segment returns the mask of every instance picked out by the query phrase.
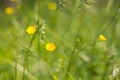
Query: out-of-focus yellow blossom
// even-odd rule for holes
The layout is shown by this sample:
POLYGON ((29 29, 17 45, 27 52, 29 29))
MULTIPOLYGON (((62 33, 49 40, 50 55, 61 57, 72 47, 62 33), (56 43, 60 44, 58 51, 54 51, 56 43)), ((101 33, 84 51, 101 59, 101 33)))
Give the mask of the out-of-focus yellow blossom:
POLYGON ((101 41, 105 41, 106 39, 107 38, 103 35, 99 35, 99 40, 101 41))
POLYGON ((46 50, 50 51, 54 51, 56 47, 54 43, 47 43, 46 46, 46 50))
POLYGON ((11 0, 9 1, 14 2, 16 0, 11 0))
POLYGON ((53 77, 53 80, 59 80, 57 76, 55 75, 51 76, 53 77))
POLYGON ((56 3, 52 2, 50 4, 49 2, 48 8, 51 10, 55 10, 56 8, 56 3))
POLYGON ((27 33, 31 35, 35 33, 36 31, 36 27, 34 26, 28 26, 28 28, 26 30, 27 33))
POLYGON ((9 15, 14 13, 14 8, 12 7, 8 7, 5 9, 5 13, 9 15))

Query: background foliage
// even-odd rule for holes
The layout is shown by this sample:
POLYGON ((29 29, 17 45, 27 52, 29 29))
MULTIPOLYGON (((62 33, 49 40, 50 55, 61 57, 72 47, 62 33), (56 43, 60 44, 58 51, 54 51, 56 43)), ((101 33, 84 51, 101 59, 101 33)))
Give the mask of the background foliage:
POLYGON ((120 65, 119 52, 120 54, 120 43, 119 45, 120 37, 120 0, 14 0, 1 0, 0 3, 0 80, 59 80, 116 80, 120 79, 119 69, 120 65), (40 27, 36 35, 30 35, 26 33, 26 30, 29 25, 35 25, 37 28, 40 27), (50 42, 53 42, 56 46, 56 51, 50 52, 46 50, 45 45, 50 42), (9 6, 14 8, 15 12, 11 15, 5 13, 5 9, 9 6), (56 5, 56 9, 52 11, 49 7, 49 3, 54 2, 56 5), (99 36, 100 34, 104 35, 107 40, 105 41, 100 41, 99 36), (32 38, 33 38, 32 44, 29 48, 28 45, 32 38), (25 78, 23 76, 25 72, 25 78), (35 38, 32 37, 35 36, 35 38), (26 56, 27 53, 27 58, 26 56))

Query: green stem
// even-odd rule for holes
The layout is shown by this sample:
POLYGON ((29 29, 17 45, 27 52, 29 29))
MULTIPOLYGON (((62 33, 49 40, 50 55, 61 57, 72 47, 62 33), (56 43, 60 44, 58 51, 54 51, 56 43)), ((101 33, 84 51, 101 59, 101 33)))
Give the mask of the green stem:
MULTIPOLYGON (((72 76, 65 67, 63 64, 62 66, 64 70, 72 80, 74 80, 74 78, 72 76)), ((66 79, 65 78, 65 80, 66 80, 66 79)))
POLYGON ((28 52, 25 53, 24 65, 22 66, 24 66, 23 71, 23 80, 26 80, 25 77, 26 79, 25 74, 26 76, 26 72, 28 61, 28 52))
MULTIPOLYGON (((40 15, 39 17, 40 13, 40 0, 38 2, 39 9, 38 10, 38 15, 37 26, 40 28, 41 27, 40 22, 40 15)), ((38 56, 39 54, 38 58, 40 59, 40 41, 39 43, 40 35, 41 35, 38 29, 38 54, 39 52, 38 56)), ((39 79, 40 80, 40 76, 39 79)), ((40 64, 39 65, 40 67, 40 64)), ((39 71, 40 73, 40 70, 39 71)))
POLYGON ((69 58, 67 70, 67 72, 65 75, 65 79, 63 80, 67 80, 69 74, 68 73, 70 73, 71 62, 74 54, 75 54, 75 51, 78 45, 78 41, 77 41, 73 50, 69 58))
POLYGON ((113 23, 118 13, 119 7, 120 9, 120 4, 119 4, 114 13, 110 20, 111 21, 107 21, 109 22, 105 25, 103 31, 102 29, 102 33, 105 32, 107 31, 105 30, 109 30, 106 28, 110 28, 110 26, 108 25, 112 24, 112 21, 113 23))
MULTIPOLYGON (((41 26, 40 25, 40 16, 39 18, 40 12, 40 0, 39 0, 39 4, 38 15, 37 25, 40 29, 41 26)), ((40 34, 38 29, 38 52, 40 53, 39 49, 40 47, 39 40, 40 34)))
POLYGON ((28 54, 32 45, 33 41, 34 40, 37 33, 38 33, 39 29, 42 25, 43 24, 40 24, 37 29, 37 30, 33 36, 32 37, 27 47, 27 52, 25 54, 24 65, 23 63, 24 68, 23 71, 24 69, 23 76, 23 80, 25 80, 26 68, 27 68, 28 60, 28 54))
POLYGON ((6 80, 6 73, 4 71, 3 76, 4 74, 4 80, 6 80))
POLYGON ((80 10, 77 10, 73 15, 69 22, 69 23, 66 28, 65 31, 64 31, 62 36, 58 45, 58 49, 59 48, 66 34, 68 30, 71 26, 71 24, 74 19, 74 18, 78 12, 80 10))
POLYGON ((17 61, 15 59, 15 80, 17 80, 17 61))

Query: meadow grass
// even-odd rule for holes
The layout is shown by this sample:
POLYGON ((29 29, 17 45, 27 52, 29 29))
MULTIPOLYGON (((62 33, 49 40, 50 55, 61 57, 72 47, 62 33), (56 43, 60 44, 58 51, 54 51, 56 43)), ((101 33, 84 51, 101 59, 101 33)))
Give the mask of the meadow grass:
POLYGON ((120 46, 119 42, 120 40, 120 1, 118 0, 33 0, 35 1, 27 0, 6 0, 4 1, 0 1, 0 59, 0 80, 119 80, 120 78, 120 58, 119 60, 120 46))

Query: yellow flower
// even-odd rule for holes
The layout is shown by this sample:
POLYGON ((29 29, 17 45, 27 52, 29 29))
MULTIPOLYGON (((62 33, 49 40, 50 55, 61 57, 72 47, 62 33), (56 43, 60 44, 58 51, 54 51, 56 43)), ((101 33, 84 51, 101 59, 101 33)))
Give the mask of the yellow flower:
POLYGON ((103 35, 99 35, 99 40, 101 41, 105 41, 106 39, 107 38, 103 35))
POLYGON ((56 3, 52 2, 50 4, 49 2, 48 8, 51 10, 55 10, 56 8, 56 3))
POLYGON ((47 43, 46 46, 46 50, 50 51, 54 51, 56 47, 54 43, 47 43))
POLYGON ((9 1, 14 2, 16 0, 11 0, 9 1))
POLYGON ((51 76, 53 77, 53 80, 59 80, 57 76, 55 75, 51 76))
POLYGON ((10 7, 8 7, 5 9, 5 13, 10 15, 11 14, 15 13, 14 12, 14 8, 10 7))
POLYGON ((31 35, 35 33, 36 31, 36 27, 34 26, 29 26, 26 30, 27 33, 31 35))

